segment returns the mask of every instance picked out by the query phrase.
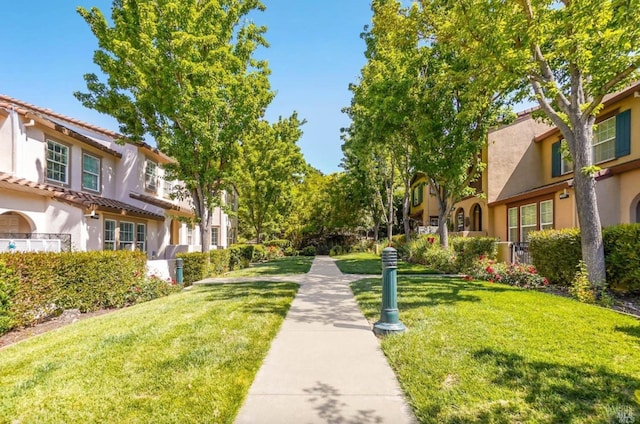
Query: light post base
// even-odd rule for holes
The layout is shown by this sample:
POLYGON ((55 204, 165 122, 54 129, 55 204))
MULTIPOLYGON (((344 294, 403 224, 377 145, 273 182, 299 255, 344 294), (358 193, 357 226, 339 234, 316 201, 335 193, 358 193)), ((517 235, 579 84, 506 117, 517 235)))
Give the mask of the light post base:
POLYGON ((378 321, 374 324, 373 328, 373 332, 377 335, 384 335, 402 333, 406 331, 405 325, 400 322, 394 323, 390 323, 378 321))

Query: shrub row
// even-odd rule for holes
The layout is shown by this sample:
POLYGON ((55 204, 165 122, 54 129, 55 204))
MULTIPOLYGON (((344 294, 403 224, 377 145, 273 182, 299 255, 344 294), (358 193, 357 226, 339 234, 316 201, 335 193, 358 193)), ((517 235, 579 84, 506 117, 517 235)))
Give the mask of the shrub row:
POLYGON ((176 256, 183 259, 183 281, 186 286, 200 280, 221 275, 229 271, 247 267, 250 263, 254 263, 272 260, 290 253, 288 256, 298 255, 315 256, 315 248, 311 245, 299 252, 293 251, 291 244, 288 240, 273 240, 266 245, 258 244, 236 244, 227 249, 210 250, 209 254, 209 264, 207 265, 207 254, 199 252, 181 253, 176 256))
POLYGON ((167 294, 174 290, 171 283, 157 278, 146 278, 146 257, 144 253, 125 251, 96 251, 90 252, 36 253, 0 253, 0 278, 0 332, 5 332, 13 328, 27 326, 49 319, 67 309, 78 309, 83 312, 107 308, 118 308, 167 294))
MULTIPOLYGON (((565 286, 570 286, 576 272, 581 259, 581 242, 579 229, 565 229, 561 230, 548 230, 531 233, 529 248, 534 264, 541 274, 548 278, 552 283, 565 286)), ((603 228, 603 239, 608 286, 616 291, 631 292, 640 292, 640 224, 621 224, 621 225, 603 228)))

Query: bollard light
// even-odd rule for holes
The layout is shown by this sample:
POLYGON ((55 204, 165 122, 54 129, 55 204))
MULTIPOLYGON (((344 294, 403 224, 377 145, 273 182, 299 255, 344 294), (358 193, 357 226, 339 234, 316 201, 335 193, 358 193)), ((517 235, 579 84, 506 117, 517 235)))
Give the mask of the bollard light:
POLYGON ((183 259, 181 258, 177 258, 176 261, 176 280, 177 284, 182 284, 183 282, 183 259))
POLYGON ((374 324, 373 330, 375 334, 382 335, 403 332, 407 329, 399 320, 399 312, 397 306, 397 250, 391 247, 386 247, 382 253, 382 271, 383 277, 382 286, 382 302, 381 317, 379 321, 374 324))

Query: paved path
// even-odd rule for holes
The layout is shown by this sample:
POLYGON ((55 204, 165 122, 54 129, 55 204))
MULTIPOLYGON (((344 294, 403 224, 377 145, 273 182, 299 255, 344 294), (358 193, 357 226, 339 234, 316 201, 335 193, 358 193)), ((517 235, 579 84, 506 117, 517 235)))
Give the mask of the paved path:
POLYGON ((301 286, 280 331, 274 340, 268 354, 253 383, 236 420, 236 424, 253 423, 275 424, 282 423, 308 424, 323 423, 391 423, 395 424, 415 423, 415 419, 402 394, 395 376, 387 362, 369 325, 357 306, 349 287, 350 282, 363 276, 344 275, 339 271, 332 258, 319 256, 314 261, 309 274, 281 277, 276 279, 299 282, 301 286))

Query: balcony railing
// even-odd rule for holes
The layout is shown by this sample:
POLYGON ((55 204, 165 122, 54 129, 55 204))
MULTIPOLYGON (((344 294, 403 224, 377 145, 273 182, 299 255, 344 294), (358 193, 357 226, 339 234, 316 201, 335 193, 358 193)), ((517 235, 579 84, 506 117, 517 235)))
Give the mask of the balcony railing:
POLYGON ((71 234, 51 233, 0 233, 0 252, 11 251, 22 251, 26 252, 41 251, 50 252, 71 251, 71 234))

